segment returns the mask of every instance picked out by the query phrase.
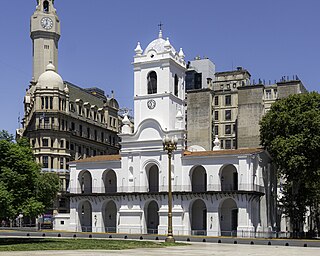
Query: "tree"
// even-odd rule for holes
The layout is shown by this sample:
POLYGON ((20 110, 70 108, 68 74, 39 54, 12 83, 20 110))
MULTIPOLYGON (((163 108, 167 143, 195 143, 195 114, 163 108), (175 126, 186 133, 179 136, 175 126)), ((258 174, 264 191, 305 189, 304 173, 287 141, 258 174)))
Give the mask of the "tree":
POLYGON ((281 199, 286 215, 289 216, 293 225, 294 231, 301 231, 302 226, 308 206, 316 218, 318 229, 320 231, 319 220, 320 186, 320 94, 315 92, 310 93, 292 95, 287 98, 279 100, 273 104, 269 112, 265 115, 260 123, 260 136, 261 144, 266 148, 273 158, 275 164, 276 164, 279 176, 284 180, 282 190, 284 195, 281 199))
POLYGON ((21 138, 15 143, 9 138, 14 137, 6 132, 1 131, 0 134, 0 142, 0 219, 14 219, 21 213, 26 217, 36 217, 41 214, 43 214, 48 207, 52 207, 52 203, 59 189, 59 180, 57 174, 47 173, 41 173, 41 168, 39 164, 37 164, 33 155, 29 142, 26 138, 21 138))

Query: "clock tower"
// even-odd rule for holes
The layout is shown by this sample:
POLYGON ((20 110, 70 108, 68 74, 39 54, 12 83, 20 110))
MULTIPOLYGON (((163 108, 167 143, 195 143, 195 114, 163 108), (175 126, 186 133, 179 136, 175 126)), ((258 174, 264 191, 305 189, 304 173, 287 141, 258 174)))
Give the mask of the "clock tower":
POLYGON ((54 7, 54 0, 37 0, 37 5, 36 9, 34 13, 31 17, 31 37, 33 45, 33 82, 37 82, 40 75, 46 70, 46 66, 51 62, 55 66, 57 71, 58 63, 58 43, 60 36, 60 22, 54 7))
POLYGON ((185 129, 184 110, 185 112, 185 80, 186 64, 184 58, 184 54, 182 50, 176 51, 168 39, 163 39, 161 28, 158 38, 152 41, 143 52, 139 42, 136 48, 133 65, 134 67, 134 112, 135 130, 143 121, 152 119, 158 122, 164 131, 170 131, 178 129, 185 129))

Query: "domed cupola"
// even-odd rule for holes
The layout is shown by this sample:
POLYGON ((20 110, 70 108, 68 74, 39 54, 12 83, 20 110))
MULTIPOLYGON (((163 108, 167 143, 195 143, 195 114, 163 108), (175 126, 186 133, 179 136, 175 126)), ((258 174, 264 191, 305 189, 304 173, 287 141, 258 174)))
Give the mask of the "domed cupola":
POLYGON ((64 83, 62 78, 61 77, 56 71, 55 66, 51 63, 49 63, 46 67, 46 71, 40 75, 39 79, 38 80, 37 87, 43 89, 58 89, 62 91, 65 89, 64 83))
POLYGON ((157 54, 170 51, 174 54, 176 53, 176 51, 170 43, 168 37, 165 41, 162 37, 162 31, 160 30, 158 38, 154 40, 150 43, 149 44, 146 48, 144 52, 144 55, 148 54, 149 51, 154 50, 157 54))

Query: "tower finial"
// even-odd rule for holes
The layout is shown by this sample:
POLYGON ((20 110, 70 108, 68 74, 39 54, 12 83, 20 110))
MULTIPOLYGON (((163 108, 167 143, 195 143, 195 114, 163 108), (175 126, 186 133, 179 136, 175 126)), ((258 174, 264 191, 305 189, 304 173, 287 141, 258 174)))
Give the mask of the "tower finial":
POLYGON ((163 23, 162 25, 161 20, 159 24, 158 23, 159 29, 159 38, 162 38, 162 31, 163 23))

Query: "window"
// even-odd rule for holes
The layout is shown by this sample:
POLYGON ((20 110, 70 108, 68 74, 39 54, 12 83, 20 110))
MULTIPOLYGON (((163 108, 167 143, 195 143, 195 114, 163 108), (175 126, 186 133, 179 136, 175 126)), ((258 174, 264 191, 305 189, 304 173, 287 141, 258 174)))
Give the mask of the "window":
POLYGON ((226 106, 230 106, 231 104, 231 95, 226 95, 225 98, 225 104, 226 106))
POLYGON ((74 144, 70 144, 70 150, 74 150, 74 144))
POLYGON ((75 131, 75 123, 73 122, 71 122, 71 131, 75 131))
POLYGON ((236 83, 233 83, 233 88, 236 88, 236 83))
POLYGON ((214 99, 214 105, 217 106, 219 105, 219 96, 215 96, 214 99))
POLYGON ((230 89, 230 84, 227 84, 227 89, 230 89))
POLYGON ((47 95, 45 98, 45 109, 48 109, 49 107, 49 101, 47 95))
POLYGON ((224 141, 222 140, 220 140, 220 145, 223 150, 224 147, 224 141))
POLYGON ((41 97, 41 109, 44 109, 44 97, 41 97))
POLYGON ((54 139, 51 139, 51 148, 55 147, 54 146, 54 139))
POLYGON ((50 109, 53 109, 53 97, 50 97, 50 109))
POLYGON ((225 133, 226 135, 230 135, 231 133, 231 125, 225 125, 225 133))
POLYGON ((51 167, 53 170, 54 166, 54 157, 51 157, 51 167))
POLYGON ((214 128, 214 134, 217 135, 219 134, 219 127, 217 124, 214 128))
POLYGON ((87 138, 90 138, 90 128, 88 126, 87 131, 87 138))
POLYGON ((266 99, 272 99, 271 90, 272 89, 267 89, 265 92, 266 99))
POLYGON ((94 130, 94 140, 98 141, 97 140, 97 130, 94 130))
POLYGON ((155 71, 151 71, 148 75, 147 79, 148 87, 148 94, 153 94, 157 93, 157 75, 155 71))
POLYGON ((86 156, 87 158, 90 154, 90 152, 89 148, 86 148, 86 156))
POLYGON ((104 142, 104 132, 101 132, 101 142, 104 142))
POLYGON ((225 119, 226 121, 230 121, 231 119, 231 110, 225 110, 225 119))
POLYGON ((48 147, 49 141, 47 138, 43 138, 42 141, 42 146, 44 147, 48 147))
POLYGON ((82 125, 79 125, 79 135, 82 136, 83 132, 82 125))
POLYGON ((93 150, 93 156, 96 156, 96 150, 93 150))
POLYGON ((82 106, 79 105, 78 108, 78 113, 81 117, 82 113, 82 106))
POLYGON ((48 13, 49 11, 49 3, 47 0, 43 2, 43 8, 44 12, 48 13))
POLYGON ((43 156, 42 159, 43 168, 48 168, 48 156, 43 156))
POLYGON ((277 89, 274 89, 274 98, 276 98, 277 100, 278 96, 277 89))
POLYGON ((64 148, 64 140, 60 140, 60 148, 64 148))
POLYGON ((49 45, 44 45, 44 49, 50 50, 49 49, 49 45))
POLYGON ((60 159, 60 169, 64 169, 64 159, 62 156, 60 159))
POLYGON ((231 149, 231 140, 225 140, 225 149, 231 149))
POLYGON ((236 124, 233 124, 233 133, 235 134, 237 130, 236 128, 236 124))
POLYGON ((174 95, 178 97, 178 85, 179 79, 178 81, 178 77, 175 73, 174 82, 174 95))
POLYGON ((215 120, 219 120, 219 111, 215 111, 214 114, 214 118, 215 120))
POLYGON ((32 147, 35 147, 35 140, 33 139, 32 138, 31 143, 32 147))
POLYGON ((78 153, 81 154, 82 154, 82 150, 81 146, 78 146, 78 153))
POLYGON ((237 147, 237 143, 235 138, 233 141, 233 147, 231 148, 236 149, 237 147))

